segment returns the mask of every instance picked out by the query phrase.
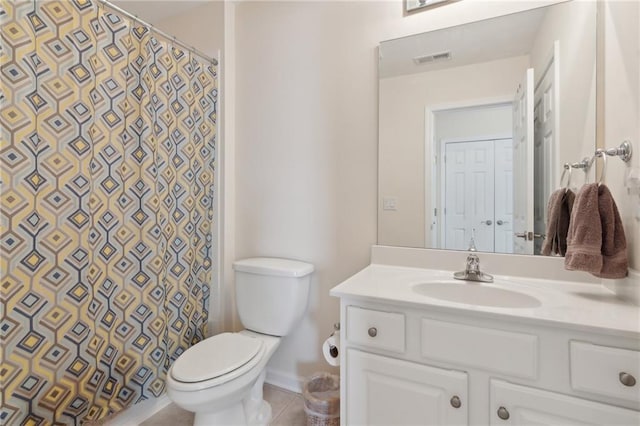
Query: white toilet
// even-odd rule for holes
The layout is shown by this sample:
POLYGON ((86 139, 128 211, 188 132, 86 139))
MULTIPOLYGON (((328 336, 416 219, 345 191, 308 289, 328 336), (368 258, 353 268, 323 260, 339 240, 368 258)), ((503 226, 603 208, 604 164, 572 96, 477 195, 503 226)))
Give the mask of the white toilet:
POLYGON ((297 261, 277 258, 251 258, 234 262, 237 307, 240 319, 246 329, 238 333, 224 333, 208 338, 185 351, 169 369, 167 380, 167 392, 170 399, 185 410, 195 412, 194 426, 233 425, 267 425, 271 418, 271 407, 263 399, 262 390, 265 377, 265 366, 279 345, 281 337, 289 334, 304 314, 307 305, 311 274, 314 268, 311 264, 297 261))

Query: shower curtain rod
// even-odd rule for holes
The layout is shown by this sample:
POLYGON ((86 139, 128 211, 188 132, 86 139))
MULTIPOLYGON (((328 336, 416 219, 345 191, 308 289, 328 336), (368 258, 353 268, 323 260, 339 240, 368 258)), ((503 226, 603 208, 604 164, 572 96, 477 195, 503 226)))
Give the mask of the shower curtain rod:
POLYGON ((106 0, 98 0, 104 7, 108 7, 114 11, 124 15, 129 18, 147 27, 157 34, 165 38, 195 54, 201 57, 207 61, 218 66, 218 62, 216 58, 211 57, 192 46, 190 46, 179 40, 174 36, 167 33, 161 30, 155 26, 143 20, 137 16, 121 8, 106 0))

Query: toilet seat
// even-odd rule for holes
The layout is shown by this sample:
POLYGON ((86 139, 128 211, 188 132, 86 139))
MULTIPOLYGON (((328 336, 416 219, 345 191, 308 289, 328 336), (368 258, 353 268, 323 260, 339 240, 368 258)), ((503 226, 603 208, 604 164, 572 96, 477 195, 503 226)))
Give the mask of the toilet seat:
POLYGON ((244 374, 253 368, 260 360, 264 351, 264 342, 260 339, 237 333, 223 333, 206 339, 185 351, 173 364, 169 373, 172 379, 179 383, 184 387, 191 387, 195 390, 219 385, 244 374))

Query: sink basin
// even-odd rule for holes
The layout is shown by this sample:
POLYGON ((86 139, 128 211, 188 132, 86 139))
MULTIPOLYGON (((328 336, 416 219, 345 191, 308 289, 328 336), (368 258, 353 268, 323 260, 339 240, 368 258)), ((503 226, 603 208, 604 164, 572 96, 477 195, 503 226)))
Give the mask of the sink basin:
POLYGON ((431 298, 464 304, 508 308, 533 308, 541 305, 540 301, 536 298, 520 292, 484 284, 467 282, 441 281, 435 281, 433 282, 420 283, 412 286, 414 292, 431 298))

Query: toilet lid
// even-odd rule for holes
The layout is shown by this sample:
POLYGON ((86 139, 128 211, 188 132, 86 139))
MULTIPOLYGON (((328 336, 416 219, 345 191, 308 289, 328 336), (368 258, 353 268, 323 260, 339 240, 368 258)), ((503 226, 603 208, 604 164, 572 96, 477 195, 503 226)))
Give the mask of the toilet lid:
POLYGON ((224 375, 241 367, 246 364, 257 355, 263 344, 262 340, 237 333, 223 333, 203 340, 186 351, 177 359, 172 368, 172 377, 181 382, 198 382, 212 379, 224 375))

